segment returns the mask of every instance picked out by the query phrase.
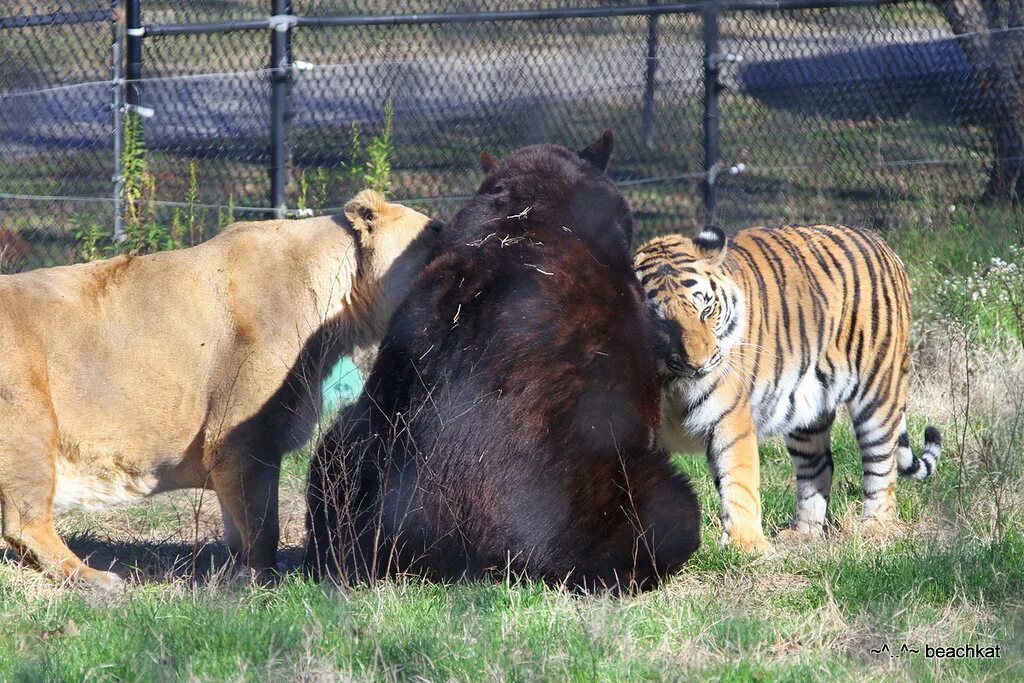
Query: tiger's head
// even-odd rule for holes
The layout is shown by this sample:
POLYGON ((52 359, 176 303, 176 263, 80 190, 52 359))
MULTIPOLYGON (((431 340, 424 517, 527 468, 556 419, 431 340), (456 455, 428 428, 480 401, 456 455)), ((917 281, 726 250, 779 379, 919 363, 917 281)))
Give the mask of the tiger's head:
POLYGON ((659 371, 665 381, 702 378, 709 375, 721 367, 727 351, 740 340, 743 315, 743 298, 739 287, 725 271, 727 240, 724 232, 716 227, 706 227, 693 239, 676 234, 661 236, 647 242, 638 249, 633 266, 645 290, 657 331, 659 371))

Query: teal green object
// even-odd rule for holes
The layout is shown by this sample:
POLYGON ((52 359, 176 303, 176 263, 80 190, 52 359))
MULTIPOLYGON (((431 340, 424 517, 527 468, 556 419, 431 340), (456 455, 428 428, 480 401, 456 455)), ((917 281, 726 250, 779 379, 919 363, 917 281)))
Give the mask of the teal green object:
POLYGON ((329 415, 344 405, 354 402, 363 390, 363 383, 357 368, 351 358, 346 356, 337 363, 326 377, 323 384, 323 405, 324 415, 329 415))

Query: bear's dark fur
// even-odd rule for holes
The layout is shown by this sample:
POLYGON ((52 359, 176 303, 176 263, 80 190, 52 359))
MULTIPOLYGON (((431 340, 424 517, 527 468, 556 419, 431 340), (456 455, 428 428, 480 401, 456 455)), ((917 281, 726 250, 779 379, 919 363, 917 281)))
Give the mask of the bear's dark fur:
POLYGON ((445 581, 509 573, 577 587, 651 587, 690 557, 699 545, 699 510, 688 481, 674 472, 665 453, 654 448, 660 417, 659 389, 642 291, 631 269, 632 220, 624 198, 603 171, 612 148, 611 132, 580 153, 552 144, 519 149, 501 163, 483 154, 486 177, 475 196, 447 228, 435 255, 392 320, 362 397, 340 417, 315 452, 310 472, 306 564, 311 571, 347 582, 412 571, 445 581))

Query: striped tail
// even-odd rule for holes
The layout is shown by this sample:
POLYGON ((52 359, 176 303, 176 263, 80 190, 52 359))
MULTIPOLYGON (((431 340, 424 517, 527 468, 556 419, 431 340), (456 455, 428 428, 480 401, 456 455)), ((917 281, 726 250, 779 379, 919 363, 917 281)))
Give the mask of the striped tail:
POLYGON ((931 476, 936 469, 941 452, 941 435, 938 429, 932 426, 927 426, 924 433, 924 447, 920 457, 914 455, 910 447, 908 435, 905 429, 899 437, 897 447, 897 458, 899 475, 917 480, 924 480, 931 476))

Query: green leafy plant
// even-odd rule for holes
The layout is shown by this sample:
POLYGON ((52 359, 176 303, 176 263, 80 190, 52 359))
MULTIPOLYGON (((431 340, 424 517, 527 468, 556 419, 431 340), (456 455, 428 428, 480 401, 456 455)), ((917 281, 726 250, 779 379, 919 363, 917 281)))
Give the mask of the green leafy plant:
POLYGON ((124 239, 119 248, 124 251, 137 252, 142 248, 144 241, 144 227, 147 210, 150 205, 145 196, 154 186, 149 173, 146 157, 146 147, 143 132, 142 119, 138 112, 129 111, 125 114, 124 127, 124 143, 121 160, 121 169, 123 182, 124 239))
POLYGON ((393 129, 394 109, 390 100, 385 104, 383 125, 364 147, 361 129, 355 122, 350 127, 347 151, 335 170, 321 166, 311 169, 301 169, 296 175, 296 208, 300 211, 321 211, 329 204, 333 190, 345 196, 349 196, 364 188, 370 188, 387 195, 393 186, 393 160, 394 154, 393 129))
POLYGON ((315 177, 316 183, 315 208, 320 211, 325 207, 327 203, 330 180, 330 173, 328 169, 321 166, 316 168, 316 173, 315 177))
MULTIPOLYGON (((133 254, 148 253, 183 246, 180 214, 170 225, 162 224, 157 220, 156 203, 156 178, 149 172, 142 120, 138 112, 130 111, 125 114, 124 131, 124 145, 121 159, 123 180, 124 238, 116 247, 116 251, 133 254)), ((194 170, 194 165, 190 165, 189 207, 190 219, 194 222, 194 203, 197 187, 194 170)))
POLYGON ((298 182, 299 190, 296 202, 296 207, 299 211, 304 212, 308 209, 308 201, 309 185, 306 176, 305 169, 298 171, 298 182))
POLYGON ((141 206, 145 178, 148 173, 141 117, 136 111, 128 111, 125 115, 123 132, 124 140, 121 158, 121 170, 123 182, 123 194, 126 231, 139 225, 141 218, 141 206))
POLYGON ((196 215, 195 208, 198 198, 197 168, 195 161, 190 161, 188 168, 188 185, 186 197, 186 222, 188 238, 188 244, 193 245, 204 240, 204 230, 202 224, 198 223, 196 215))
POLYGON ((222 209, 218 209, 217 219, 218 227, 218 231, 222 230, 234 222, 235 222, 235 212, 233 195, 229 195, 227 205, 222 209))
POLYGON ((356 187, 361 181, 364 153, 361 142, 361 133, 358 124, 352 123, 350 131, 349 149, 345 161, 341 166, 340 169, 345 179, 346 186, 350 189, 356 187))
POLYGON ((394 110, 392 102, 388 99, 384 111, 384 120, 382 128, 371 140, 367 148, 365 170, 363 178, 367 187, 383 194, 389 193, 392 185, 392 158, 394 153, 393 140, 393 120, 394 110))
POLYGON ((172 249, 182 248, 185 244, 184 238, 185 230, 181 210, 176 208, 172 217, 168 234, 168 241, 165 248, 172 249))
POLYGON ((107 254, 107 247, 104 243, 108 236, 98 222, 90 216, 73 215, 70 219, 73 230, 73 234, 77 248, 79 258, 85 261, 94 261, 104 258, 107 254))

